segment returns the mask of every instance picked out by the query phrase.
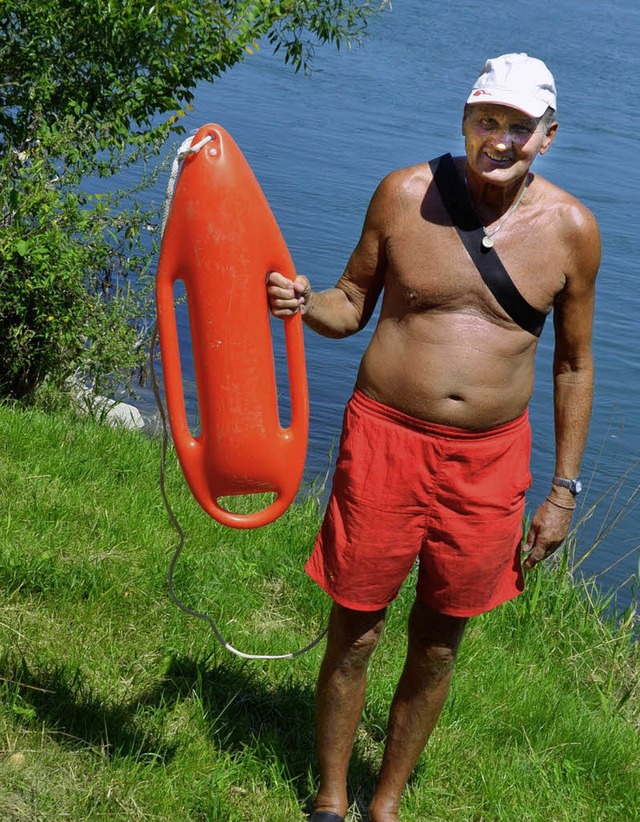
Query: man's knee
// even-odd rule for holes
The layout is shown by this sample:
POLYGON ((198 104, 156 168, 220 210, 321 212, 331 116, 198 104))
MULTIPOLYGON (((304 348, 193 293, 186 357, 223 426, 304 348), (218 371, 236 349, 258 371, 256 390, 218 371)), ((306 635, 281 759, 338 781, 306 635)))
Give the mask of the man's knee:
POLYGON ((413 642, 411 643, 414 659, 414 663, 422 671, 424 675, 432 679, 438 679, 448 676, 452 671, 454 667, 456 659, 456 649, 446 646, 425 646, 421 644, 413 642))
POLYGON ((327 649, 327 654, 341 660, 340 667, 349 668, 360 668, 367 665, 369 660, 379 641, 384 625, 386 609, 373 612, 355 611, 334 603, 330 619, 327 649))
POLYGON ((450 673, 454 666, 459 645, 467 622, 466 618, 445 615, 430 609, 417 599, 410 616, 408 634, 409 652, 414 657, 414 661, 427 672, 434 676, 444 676, 450 673))

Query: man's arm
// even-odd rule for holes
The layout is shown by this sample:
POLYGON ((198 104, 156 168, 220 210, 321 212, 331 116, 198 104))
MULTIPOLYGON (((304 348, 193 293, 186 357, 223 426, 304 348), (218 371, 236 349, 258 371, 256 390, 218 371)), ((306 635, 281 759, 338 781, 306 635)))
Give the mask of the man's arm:
MULTIPOLYGON (((600 262, 601 250, 599 230, 594 216, 583 206, 573 206, 570 211, 570 242, 571 252, 565 272, 565 285, 555 300, 554 313, 555 347, 553 365, 554 397, 555 447, 556 452, 555 475, 566 478, 573 478, 578 476, 589 428, 593 393, 593 379, 594 371, 591 345, 595 296, 595 282, 600 262)), ((522 567, 527 570, 543 560, 557 549, 567 535, 570 527, 575 500, 569 490, 551 484, 550 493, 533 517, 524 550, 530 552, 522 567)))
POLYGON ((270 274, 268 280, 268 293, 271 310, 274 315, 282 318, 293 315, 300 309, 304 322, 311 328, 324 336, 338 338, 349 336, 364 327, 370 319, 383 286, 386 266, 386 243, 394 213, 400 205, 399 198, 400 189, 397 179, 398 173, 394 172, 383 180, 375 191, 368 208, 359 242, 352 253, 344 272, 334 287, 320 292, 313 291, 307 278, 299 274, 293 283, 275 271, 270 274))

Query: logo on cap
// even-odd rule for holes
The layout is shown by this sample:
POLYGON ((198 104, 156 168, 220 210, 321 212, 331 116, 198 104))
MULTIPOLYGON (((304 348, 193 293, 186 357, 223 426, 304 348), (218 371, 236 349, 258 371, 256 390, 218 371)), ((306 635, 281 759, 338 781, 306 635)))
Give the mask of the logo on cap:
POLYGON ((479 89, 474 92, 473 96, 475 97, 484 95, 491 96, 490 92, 487 91, 483 89, 479 89))

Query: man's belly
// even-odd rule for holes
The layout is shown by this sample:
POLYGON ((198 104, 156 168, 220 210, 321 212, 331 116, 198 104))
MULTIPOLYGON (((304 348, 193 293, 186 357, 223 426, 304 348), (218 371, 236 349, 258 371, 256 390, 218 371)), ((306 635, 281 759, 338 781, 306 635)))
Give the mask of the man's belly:
POLYGON ((445 314, 429 314, 400 321, 388 320, 381 321, 363 358, 357 380, 358 388, 373 399, 418 418, 469 430, 485 430, 517 418, 525 409, 532 395, 534 378, 534 361, 537 339, 525 331, 497 326, 474 315, 445 314))

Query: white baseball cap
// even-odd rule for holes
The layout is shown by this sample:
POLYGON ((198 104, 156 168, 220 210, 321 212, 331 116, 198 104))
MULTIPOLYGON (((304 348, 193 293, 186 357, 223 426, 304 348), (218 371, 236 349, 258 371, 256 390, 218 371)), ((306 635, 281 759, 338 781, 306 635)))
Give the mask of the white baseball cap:
POLYGON ((557 108, 555 82, 553 76, 543 61, 529 56, 525 53, 511 53, 488 59, 467 100, 467 104, 487 103, 503 105, 517 109, 535 118, 542 116, 548 107, 557 108))

